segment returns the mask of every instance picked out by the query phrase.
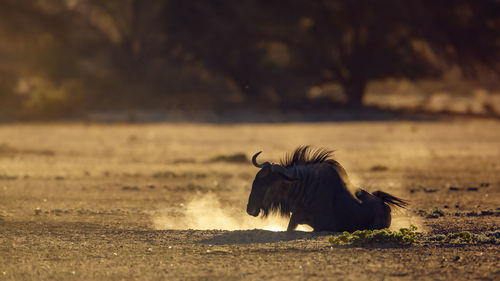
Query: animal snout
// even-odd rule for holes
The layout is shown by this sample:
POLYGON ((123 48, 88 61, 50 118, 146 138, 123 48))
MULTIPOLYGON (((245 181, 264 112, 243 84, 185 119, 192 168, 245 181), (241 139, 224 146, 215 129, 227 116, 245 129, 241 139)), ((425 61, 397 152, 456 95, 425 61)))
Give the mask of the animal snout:
POLYGON ((254 208, 248 205, 247 206, 247 213, 250 215, 255 217, 259 215, 260 211, 258 208, 254 208))

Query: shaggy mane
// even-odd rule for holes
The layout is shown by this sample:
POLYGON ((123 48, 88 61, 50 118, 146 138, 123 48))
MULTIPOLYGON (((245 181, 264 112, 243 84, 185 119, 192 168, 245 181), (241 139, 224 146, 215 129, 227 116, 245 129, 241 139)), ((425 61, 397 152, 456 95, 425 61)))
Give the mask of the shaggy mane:
POLYGON ((291 154, 287 154, 284 158, 280 160, 280 164, 286 168, 291 167, 297 165, 308 165, 312 164, 325 163, 335 165, 339 165, 339 163, 334 159, 332 155, 334 151, 323 148, 319 148, 313 149, 308 146, 300 146, 291 154))
POLYGON ((263 211, 262 216, 263 218, 267 217, 271 214, 277 214, 282 217, 290 217, 292 209, 289 205, 284 203, 277 200, 275 200, 268 206, 261 209, 263 211))

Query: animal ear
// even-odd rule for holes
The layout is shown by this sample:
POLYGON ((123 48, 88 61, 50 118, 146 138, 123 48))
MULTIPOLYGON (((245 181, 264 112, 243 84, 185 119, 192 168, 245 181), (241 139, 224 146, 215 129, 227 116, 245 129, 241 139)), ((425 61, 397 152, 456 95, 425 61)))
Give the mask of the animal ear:
POLYGON ((281 177, 287 182, 290 183, 294 183, 300 181, 300 178, 299 178, 289 175, 289 173, 283 166, 279 165, 275 165, 270 169, 275 173, 276 173, 281 177))
POLYGON ((264 176, 265 176, 269 175, 272 171, 271 166, 269 165, 265 165, 261 168, 261 172, 260 173, 264 176))

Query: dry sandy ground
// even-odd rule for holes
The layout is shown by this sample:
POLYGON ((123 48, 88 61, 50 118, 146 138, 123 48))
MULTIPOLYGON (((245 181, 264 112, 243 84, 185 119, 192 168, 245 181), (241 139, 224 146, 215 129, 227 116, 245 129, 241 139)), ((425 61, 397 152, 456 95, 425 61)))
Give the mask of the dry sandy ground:
POLYGON ((435 235, 466 231, 479 234, 500 231, 500 122, 492 120, 469 120, 318 123, 209 125, 205 124, 5 124, 0 126, 0 280, 319 280, 500 280, 500 246, 497 240, 486 243, 449 243, 430 241, 435 235), (244 212, 253 177, 257 170, 248 163, 210 162, 215 156, 245 153, 247 157, 263 149, 261 159, 275 161, 301 143, 336 149, 336 158, 343 164, 354 183, 370 191, 380 189, 410 200, 410 210, 395 212, 394 228, 415 223, 421 232, 419 244, 406 248, 377 245, 369 247, 331 247, 327 241, 330 234, 299 231, 294 233, 269 231, 283 228, 287 222, 276 218, 265 220, 248 216, 244 212))

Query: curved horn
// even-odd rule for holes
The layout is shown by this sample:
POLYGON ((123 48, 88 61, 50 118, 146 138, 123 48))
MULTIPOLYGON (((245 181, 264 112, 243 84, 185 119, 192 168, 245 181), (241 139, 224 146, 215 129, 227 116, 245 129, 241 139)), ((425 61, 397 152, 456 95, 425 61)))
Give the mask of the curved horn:
POLYGON ((265 162, 261 164, 258 164, 256 160, 259 154, 263 152, 261 151, 257 153, 252 157, 252 161, 253 165, 259 168, 264 168, 262 167, 266 166, 271 164, 269 162, 265 162))

